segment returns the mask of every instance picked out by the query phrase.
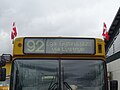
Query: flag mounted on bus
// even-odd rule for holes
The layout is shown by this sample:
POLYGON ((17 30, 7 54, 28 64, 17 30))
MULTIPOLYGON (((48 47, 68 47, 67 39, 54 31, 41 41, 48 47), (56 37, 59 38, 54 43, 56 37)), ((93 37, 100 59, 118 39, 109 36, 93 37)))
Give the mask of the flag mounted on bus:
POLYGON ((11 39, 14 39, 17 35, 17 30, 15 24, 15 22, 13 22, 12 27, 11 35, 11 39))
POLYGON ((103 26, 103 31, 102 35, 104 39, 108 41, 109 39, 109 37, 106 24, 105 23, 104 21, 103 26))

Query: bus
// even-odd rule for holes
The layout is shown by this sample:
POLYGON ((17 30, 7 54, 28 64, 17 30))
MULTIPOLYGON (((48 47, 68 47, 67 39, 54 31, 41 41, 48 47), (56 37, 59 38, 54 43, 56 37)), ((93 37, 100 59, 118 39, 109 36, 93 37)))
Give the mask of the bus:
POLYGON ((6 80, 5 81, 1 81, 0 84, 0 90, 9 90, 10 81, 10 77, 11 71, 10 73, 11 67, 11 62, 6 62, 6 65, 2 68, 6 68, 6 80))
POLYGON ((1 67, 7 69, 5 70, 6 72, 5 76, 6 74, 6 80, 4 80, 0 81, 0 90, 9 90, 10 83, 10 79, 11 69, 11 63, 10 58, 7 58, 7 55, 9 54, 4 54, 0 56, 0 61, 2 57, 6 58, 6 60, 4 61, 6 61, 5 65, 4 65, 1 67))
MULTIPOLYGON (((105 44, 103 40, 102 39, 94 38, 90 38, 70 37, 20 37, 15 39, 13 49, 12 61, 11 66, 12 64, 11 71, 10 86, 10 90, 108 90, 108 84, 107 71, 106 64, 105 47, 104 49, 105 44)), ((113 84, 113 88, 112 85, 110 90, 117 90, 114 84, 111 82, 110 86, 111 85, 113 84)))

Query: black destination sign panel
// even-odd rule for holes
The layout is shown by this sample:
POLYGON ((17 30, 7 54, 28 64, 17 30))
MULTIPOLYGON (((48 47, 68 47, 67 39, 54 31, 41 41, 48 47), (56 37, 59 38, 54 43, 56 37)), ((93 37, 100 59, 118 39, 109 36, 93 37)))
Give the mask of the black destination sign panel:
POLYGON ((93 39, 76 38, 75 38, 25 38, 24 41, 24 53, 29 54, 94 54, 95 52, 95 40, 93 39))

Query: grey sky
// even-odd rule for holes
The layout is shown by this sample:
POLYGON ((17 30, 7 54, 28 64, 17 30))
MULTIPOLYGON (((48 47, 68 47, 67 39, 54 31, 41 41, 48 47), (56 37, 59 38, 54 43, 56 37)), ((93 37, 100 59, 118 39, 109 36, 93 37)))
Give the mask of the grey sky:
POLYGON ((12 53, 12 42, 10 39, 10 33, 12 29, 12 22, 15 20, 18 33, 17 37, 26 36, 78 36, 97 37, 102 38, 101 33, 102 35, 103 22, 106 22, 108 28, 108 30, 116 14, 120 4, 119 0, 0 0, 0 54, 5 53, 12 53))

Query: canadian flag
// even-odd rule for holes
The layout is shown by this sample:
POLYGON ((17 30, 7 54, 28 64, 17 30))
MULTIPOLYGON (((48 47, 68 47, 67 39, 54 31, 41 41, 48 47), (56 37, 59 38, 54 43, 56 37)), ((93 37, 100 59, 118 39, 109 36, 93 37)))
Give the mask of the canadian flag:
POLYGON ((11 39, 14 39, 17 35, 17 30, 15 24, 15 22, 13 22, 12 27, 11 35, 11 39))
POLYGON ((107 27, 105 23, 103 23, 103 31, 102 35, 104 39, 108 41, 109 40, 109 36, 107 31, 107 27))

